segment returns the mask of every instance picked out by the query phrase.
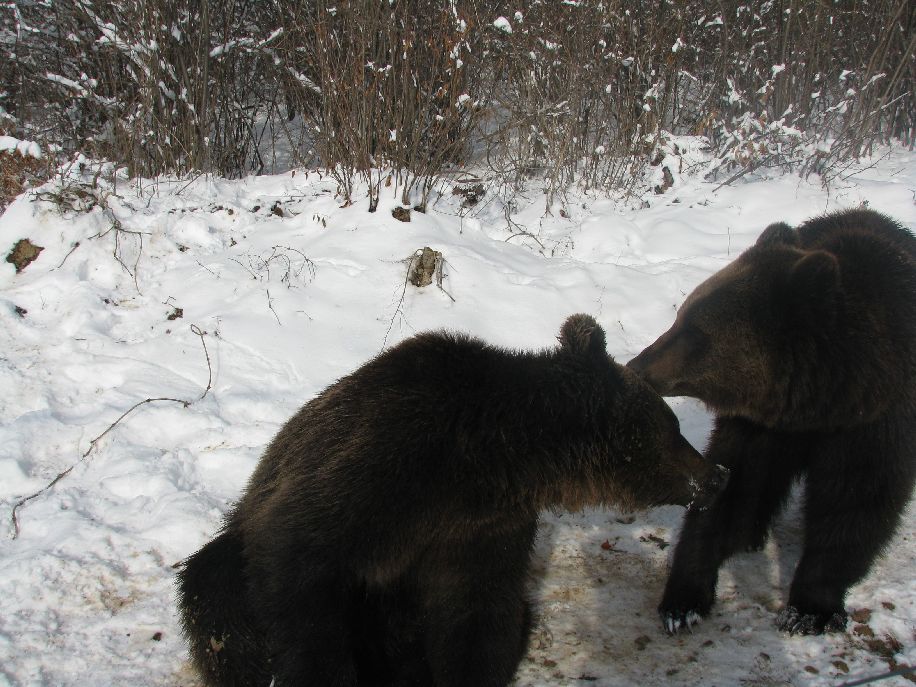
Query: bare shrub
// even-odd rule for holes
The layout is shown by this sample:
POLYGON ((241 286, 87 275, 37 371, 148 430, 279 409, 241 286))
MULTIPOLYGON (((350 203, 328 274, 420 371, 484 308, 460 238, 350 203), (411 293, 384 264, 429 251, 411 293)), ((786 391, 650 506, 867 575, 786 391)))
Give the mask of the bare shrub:
POLYGON ((13 3, 14 31, 4 34, 4 47, 15 63, 7 66, 8 86, 3 103, 9 117, 24 129, 32 129, 41 140, 52 140, 68 151, 76 150, 128 164, 132 174, 151 176, 164 172, 212 171, 229 176, 264 168, 257 149, 261 120, 272 115, 280 88, 275 79, 260 78, 265 65, 271 65, 270 46, 281 31, 261 27, 258 3, 241 0, 218 0, 211 2, 144 0, 133 3, 45 3, 29 0, 13 3))
POLYGON ((677 38, 681 18, 645 8, 650 4, 585 0, 574 3, 523 3, 527 8, 496 20, 490 28, 492 119, 488 133, 489 157, 496 171, 517 184, 531 178, 542 178, 550 207, 554 195, 577 181, 583 188, 607 189, 629 183, 655 148, 674 82, 667 77, 675 67, 668 50, 677 38))
POLYGON ((284 55, 287 67, 295 77, 289 84, 291 99, 313 127, 321 159, 333 170, 348 200, 356 178, 361 178, 369 187, 370 211, 376 208, 383 183, 401 189, 401 202, 407 206, 416 191, 416 204, 424 208, 438 173, 449 164, 463 162, 475 113, 473 98, 467 93, 468 84, 474 81, 475 58, 467 41, 468 26, 452 4, 438 0, 387 3, 347 0, 331 3, 321 0, 298 4, 288 22, 296 50, 284 55))
POLYGON ((906 0, 867 0, 855 3, 811 3, 800 0, 733 0, 722 3, 697 26, 688 41, 692 51, 696 82, 685 91, 687 109, 697 118, 697 132, 708 134, 718 153, 718 168, 777 166, 829 175, 842 162, 871 152, 875 143, 898 138, 912 146, 914 127, 914 47, 916 43, 916 9, 906 0))
POLYGON ((875 143, 898 138, 911 147, 914 141, 916 9, 905 0, 866 0, 856 3, 811 3, 800 0, 726 0, 713 6, 699 1, 630 3, 601 0, 583 0, 573 3, 545 3, 530 0, 496 20, 490 11, 489 34, 491 107, 484 137, 488 144, 488 157, 499 177, 519 185, 532 177, 543 180, 549 209, 553 196, 575 182, 585 189, 626 190, 646 162, 654 158, 664 131, 707 135, 717 155, 712 173, 770 166, 824 174, 827 179, 847 161, 871 152, 875 143))
POLYGON ((912 146, 916 129, 916 6, 906 0, 860 0, 854 3, 795 0, 648 1, 440 0, 214 0, 210 2, 143 0, 127 3, 19 1, 0 6, 0 125, 18 137, 58 145, 66 157, 76 151, 128 165, 132 174, 211 172, 229 176, 269 170, 271 157, 286 149, 291 163, 319 163, 333 171, 348 201, 358 180, 367 186, 373 210, 386 187, 404 204, 424 208, 438 178, 450 170, 485 158, 495 182, 513 188, 536 179, 547 195, 547 207, 571 185, 602 191, 626 190, 655 156, 664 132, 706 134, 716 154, 713 174, 774 166, 826 175, 893 138, 912 146))

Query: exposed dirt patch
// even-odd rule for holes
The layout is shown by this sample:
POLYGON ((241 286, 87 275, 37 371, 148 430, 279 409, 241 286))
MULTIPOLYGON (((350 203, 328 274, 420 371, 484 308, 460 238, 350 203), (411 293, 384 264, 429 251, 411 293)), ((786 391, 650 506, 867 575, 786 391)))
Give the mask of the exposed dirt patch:
POLYGON ((411 222, 411 209, 398 206, 392 210, 392 216, 397 220, 403 222, 411 222))
POLYGON ((26 239, 20 239, 14 246, 12 250, 6 257, 6 261, 14 265, 17 273, 21 272, 32 262, 33 262, 44 249, 43 247, 32 244, 30 240, 26 239))

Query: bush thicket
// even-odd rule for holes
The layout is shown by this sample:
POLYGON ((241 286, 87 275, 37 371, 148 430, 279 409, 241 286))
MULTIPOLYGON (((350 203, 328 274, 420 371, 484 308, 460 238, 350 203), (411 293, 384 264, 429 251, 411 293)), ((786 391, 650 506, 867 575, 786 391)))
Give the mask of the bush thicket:
POLYGON ((540 178, 551 195, 573 185, 606 190, 624 188, 656 153, 666 132, 706 135, 716 156, 713 170, 738 171, 773 165, 828 175, 881 142, 897 139, 912 147, 916 133, 916 5, 908 0, 721 0, 716 4, 694 0, 517 0, 138 0, 102 4, 84 0, 13 0, 0 8, 0 128, 11 134, 127 164, 132 174, 207 172, 233 176, 270 169, 282 153, 290 164, 320 164, 333 170, 347 195, 358 178, 368 183, 373 206, 383 185, 397 184, 404 200, 424 204, 432 185, 442 172, 485 160, 498 180, 513 185, 540 178))

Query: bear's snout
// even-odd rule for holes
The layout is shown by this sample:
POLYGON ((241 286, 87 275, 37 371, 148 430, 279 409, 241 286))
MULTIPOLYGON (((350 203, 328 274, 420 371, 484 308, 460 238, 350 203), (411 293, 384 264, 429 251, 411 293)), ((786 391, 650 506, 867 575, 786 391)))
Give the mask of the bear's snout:
POLYGON ((724 487, 728 473, 726 469, 707 460, 682 437, 672 457, 676 464, 676 472, 680 475, 682 487, 670 502, 690 508, 704 508, 724 487))
POLYGON ((664 362, 658 351, 658 342, 656 342, 627 363, 626 367, 633 371, 651 387, 657 393, 664 396, 670 389, 670 381, 666 375, 662 374, 659 368, 664 362))
POLYGON ((686 335, 674 326, 625 365, 640 377, 657 393, 662 396, 693 396, 693 386, 688 379, 692 376, 691 367, 686 363, 691 357, 693 343, 690 335, 686 335))

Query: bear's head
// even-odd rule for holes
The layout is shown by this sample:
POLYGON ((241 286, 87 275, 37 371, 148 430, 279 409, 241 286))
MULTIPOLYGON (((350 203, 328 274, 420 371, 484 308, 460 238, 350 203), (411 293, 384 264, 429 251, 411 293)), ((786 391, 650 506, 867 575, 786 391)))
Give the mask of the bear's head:
MULTIPOLYGON (((585 373, 604 380, 605 384, 583 384, 578 389, 578 397, 572 405, 576 412, 593 417, 601 426, 597 433, 607 438, 608 454, 590 457, 603 463, 596 471, 609 479, 602 480, 605 493, 596 499, 627 508, 640 508, 663 504, 700 505, 719 489, 723 478, 722 469, 709 463, 681 434, 678 419, 664 400, 637 374, 616 362, 606 352, 605 332, 592 317, 585 315, 574 315, 567 320, 560 333, 561 351, 573 358, 590 360, 585 373), (582 389, 602 389, 593 400, 582 389)), ((581 431, 583 437, 592 436, 591 432, 581 431)), ((575 509, 578 504, 566 504, 575 509)))
POLYGON ((698 398, 719 415, 743 417, 767 426, 790 429, 793 422, 802 421, 814 397, 822 393, 823 359, 817 359, 833 339, 840 302, 840 270, 837 258, 824 250, 806 250, 799 247, 797 231, 781 223, 769 226, 751 248, 700 285, 684 301, 671 328, 627 364, 663 396, 687 396, 698 398))

